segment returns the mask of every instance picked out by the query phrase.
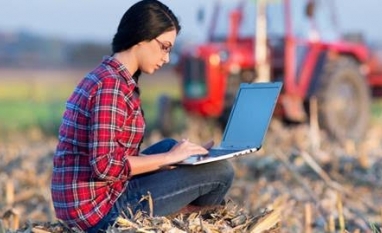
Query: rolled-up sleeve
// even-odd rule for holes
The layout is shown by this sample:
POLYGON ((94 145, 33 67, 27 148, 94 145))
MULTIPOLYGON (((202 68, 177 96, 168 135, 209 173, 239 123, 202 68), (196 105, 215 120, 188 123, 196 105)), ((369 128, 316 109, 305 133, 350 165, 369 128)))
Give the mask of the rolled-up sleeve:
POLYGON ((106 78, 99 83, 96 91, 90 100, 90 104, 94 106, 91 116, 91 130, 90 139, 91 141, 89 150, 90 154, 90 161, 94 174, 100 179, 111 181, 120 180, 127 180, 130 175, 130 165, 128 160, 128 156, 137 156, 139 145, 143 133, 144 121, 141 112, 139 98, 134 95, 133 88, 129 87, 122 79, 106 78))

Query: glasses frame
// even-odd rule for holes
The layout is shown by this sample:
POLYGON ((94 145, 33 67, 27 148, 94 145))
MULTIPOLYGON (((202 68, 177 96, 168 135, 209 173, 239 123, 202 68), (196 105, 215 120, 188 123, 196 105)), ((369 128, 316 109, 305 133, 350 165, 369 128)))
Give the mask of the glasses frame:
POLYGON ((156 38, 154 38, 155 42, 156 40, 157 42, 160 46, 161 50, 165 52, 166 53, 170 53, 172 49, 172 46, 170 42, 170 45, 167 45, 162 42, 156 38))

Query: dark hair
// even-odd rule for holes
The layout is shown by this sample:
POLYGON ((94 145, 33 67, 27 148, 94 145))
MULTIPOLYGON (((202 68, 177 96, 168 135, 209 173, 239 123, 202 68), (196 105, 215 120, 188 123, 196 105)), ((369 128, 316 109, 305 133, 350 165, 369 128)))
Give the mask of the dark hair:
POLYGON ((156 0, 143 0, 136 3, 127 10, 123 16, 120 22, 112 43, 112 52, 115 53, 123 51, 128 49, 142 41, 151 40, 157 37, 161 34, 175 29, 178 35, 181 28, 179 24, 178 20, 171 10, 164 4, 156 0))
MULTIPOLYGON (((156 0, 143 0, 136 3, 127 10, 121 19, 116 33, 114 36, 112 43, 112 54, 126 50, 132 47, 142 41, 151 40, 157 37, 161 34, 175 29, 177 34, 180 32, 181 27, 177 18, 167 6, 156 0)), ((137 83, 141 72, 142 71, 138 70, 133 75, 133 77, 137 83)))
MULTIPOLYGON (((112 43, 112 54, 126 50, 132 47, 142 41, 151 40, 157 37, 161 34, 175 29, 177 34, 180 32, 181 27, 177 18, 168 7, 159 1, 155 0, 141 0, 129 8, 125 13, 121 19, 116 33, 114 36, 112 43)), ((142 71, 138 70, 132 75, 137 84, 142 71)), ((137 86, 135 91, 139 94, 140 92, 137 86)))

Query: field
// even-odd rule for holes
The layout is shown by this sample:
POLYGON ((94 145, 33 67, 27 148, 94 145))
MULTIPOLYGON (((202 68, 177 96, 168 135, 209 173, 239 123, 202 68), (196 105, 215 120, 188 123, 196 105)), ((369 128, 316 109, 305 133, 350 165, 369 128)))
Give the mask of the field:
MULTIPOLYGON (((369 132, 362 143, 346 142, 340 145, 327 138, 325 133, 316 128, 305 125, 286 127, 277 119, 273 119, 264 146, 257 155, 233 160, 236 171, 236 176, 229 197, 238 208, 245 211, 248 224, 254 222, 255 217, 267 213, 271 210, 279 213, 276 223, 279 232, 353 232, 377 232, 382 223, 382 133, 381 102, 376 100, 373 105, 369 132)), ((52 157, 55 149, 57 129, 60 122, 66 99, 86 71, 82 70, 69 71, 45 70, 0 70, 0 233, 3 227, 10 232, 14 232, 33 222, 55 222, 50 195, 50 175, 52 167, 52 157)), ((149 133, 144 144, 148 145, 161 137, 153 130, 155 115, 157 110, 156 99, 163 92, 175 97, 179 96, 179 83, 173 72, 166 70, 152 76, 143 76, 140 82, 144 107, 149 127, 149 133)), ((201 141, 208 137, 219 138, 219 132, 215 131, 203 121, 194 121, 180 133, 186 135, 193 141, 201 141), (200 134, 200 128, 209 129, 206 136, 200 134)), ((224 222, 223 218, 216 222, 224 222)))
MULTIPOLYGON (((36 127, 42 130, 44 134, 56 134, 57 127, 60 122, 62 113, 64 109, 65 100, 67 99, 80 79, 87 72, 84 70, 66 71, 26 70, 0 70, 0 106, 2 110, 0 112, 0 129, 2 133, 0 137, 4 138, 8 133, 12 134, 16 132, 23 132, 31 130, 36 127)), ((142 77, 141 83, 143 90, 147 86, 149 90, 143 93, 143 103, 150 126, 155 117, 156 111, 155 102, 158 95, 165 92, 171 96, 177 96, 179 92, 177 80, 173 73, 167 71, 168 76, 160 78, 152 76, 146 76, 142 77), (165 77, 165 83, 162 82, 165 77)))

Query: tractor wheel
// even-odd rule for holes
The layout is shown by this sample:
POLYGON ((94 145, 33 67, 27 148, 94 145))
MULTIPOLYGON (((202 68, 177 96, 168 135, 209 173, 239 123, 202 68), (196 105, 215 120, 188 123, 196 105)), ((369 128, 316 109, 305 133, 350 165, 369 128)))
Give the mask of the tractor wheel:
POLYGON ((360 141, 365 134, 368 127, 370 112, 370 103, 371 105, 370 92, 365 77, 361 74, 358 63, 352 59, 344 57, 335 62, 326 65, 317 94, 318 101, 319 121, 320 125, 335 139, 341 142, 348 140, 360 141))
POLYGON ((157 101, 158 110, 157 113, 156 124, 158 129, 162 136, 167 137, 169 137, 174 131, 174 120, 175 122, 174 109, 175 106, 174 101, 170 96, 164 95, 160 95, 157 101))

